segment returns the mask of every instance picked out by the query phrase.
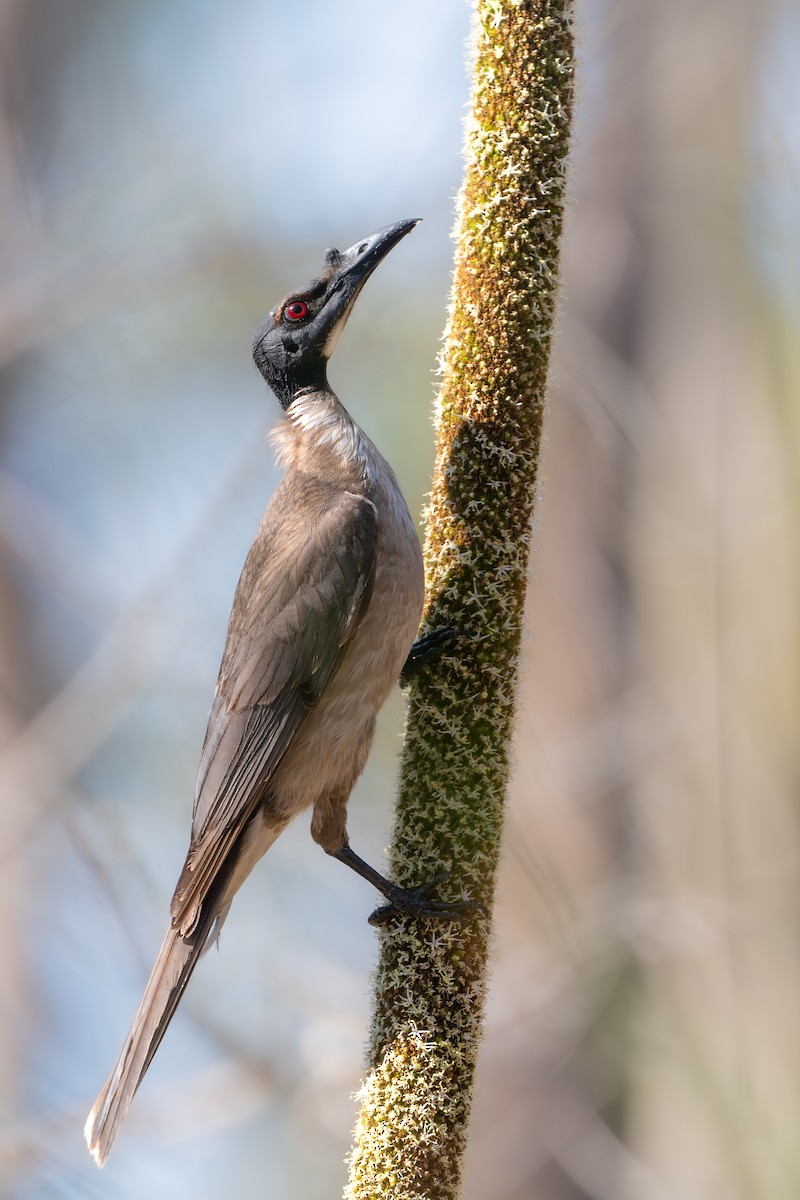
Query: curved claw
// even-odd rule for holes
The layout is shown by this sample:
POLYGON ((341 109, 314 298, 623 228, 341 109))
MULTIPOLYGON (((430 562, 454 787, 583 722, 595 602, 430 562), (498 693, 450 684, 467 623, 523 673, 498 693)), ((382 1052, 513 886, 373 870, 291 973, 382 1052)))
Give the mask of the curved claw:
POLYGON ((412 889, 405 889, 395 885, 387 896, 389 903, 376 909, 369 917, 369 923, 374 926, 386 925, 392 917, 406 914, 415 917, 426 917, 453 921, 462 920, 479 909, 479 905, 472 901, 440 901, 427 898, 452 872, 448 871, 440 874, 433 879, 412 889))
POLYGON ((453 644, 473 635, 465 631, 451 627, 445 627, 430 631, 417 639, 411 647, 406 661, 401 671, 400 680, 401 686, 407 684, 420 670, 422 666, 428 659, 433 658, 453 644))

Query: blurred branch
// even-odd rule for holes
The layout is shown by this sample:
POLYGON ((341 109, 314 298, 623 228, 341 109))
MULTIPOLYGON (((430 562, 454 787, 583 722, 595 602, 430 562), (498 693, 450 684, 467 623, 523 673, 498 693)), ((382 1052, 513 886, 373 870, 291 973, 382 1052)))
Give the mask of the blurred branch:
MULTIPOLYGON (((62 803, 69 783, 103 744, 162 669, 172 643, 173 621, 164 618, 163 595, 207 536, 210 521, 220 520, 225 498, 235 493, 235 485, 259 458, 259 447, 248 446, 218 482, 177 542, 166 548, 160 565, 104 632, 97 646, 63 687, 45 703, 26 725, 18 728, 0 749, 0 779, 9 792, 26 796, 25 817, 19 821, 15 837, 4 840, 0 862, 10 861, 52 805, 62 803)), ((0 499, 12 498, 24 525, 33 518, 33 546, 50 547, 62 538, 63 523, 48 505, 38 502, 31 507, 25 489, 10 485, 0 473, 0 499)), ((80 544, 70 537, 67 554, 61 557, 65 568, 58 578, 58 590, 72 596, 83 596, 80 566, 86 557, 80 544)), ((30 565, 45 583, 51 582, 50 554, 31 559, 30 565)), ((0 518, 0 546, 6 538, 22 558, 22 554, 5 521, 0 518)), ((94 608, 105 607, 94 598, 94 608)))
POLYGON ((407 886, 451 866, 482 913, 462 925, 428 925, 402 918, 384 937, 378 975, 369 1073, 364 1086, 348 1195, 354 1200, 457 1197, 483 1012, 491 908, 502 826, 530 540, 557 281, 572 104, 573 50, 568 0, 476 0, 472 112, 467 131, 466 174, 460 197, 454 294, 447 328, 438 422, 438 456, 427 530, 427 626, 468 630, 459 659, 428 671, 412 690, 392 856, 393 877, 407 886))
POLYGON ((227 243, 219 239, 210 249, 204 244, 190 242, 170 255, 159 249, 145 254, 127 248, 114 259, 94 248, 86 246, 76 262, 61 256, 61 261, 47 262, 47 253, 57 260, 58 246, 45 247, 42 252, 46 265, 38 276, 34 271, 21 280, 0 279, 0 367, 14 361, 21 353, 70 329, 93 320, 122 304, 128 305, 140 298, 207 279, 212 279, 235 267, 253 268, 253 250, 232 241, 227 243))
POLYGON ((99 594, 97 582, 103 575, 103 564, 93 556, 64 515, 39 494, 0 468, 0 549, 11 556, 55 595, 63 596, 76 610, 91 620, 106 618, 109 605, 99 594))
MULTIPOLYGON (((270 1067, 265 1067, 247 1052, 198 1070, 174 1083, 151 1087, 148 1103, 140 1106, 131 1116, 131 1129, 140 1133, 141 1143, 166 1145, 184 1141, 190 1144, 246 1121, 269 1104, 276 1091, 288 1092, 289 1084, 282 1080, 280 1089, 275 1087, 275 1076, 270 1067)), ((83 1101, 77 1106, 69 1106, 37 1119, 7 1125, 0 1132, 0 1174, 6 1182, 14 1178, 27 1183, 45 1161, 49 1171, 60 1158, 69 1161, 75 1132, 83 1116, 83 1101), (42 1155, 42 1145, 48 1148, 47 1158, 42 1155)))

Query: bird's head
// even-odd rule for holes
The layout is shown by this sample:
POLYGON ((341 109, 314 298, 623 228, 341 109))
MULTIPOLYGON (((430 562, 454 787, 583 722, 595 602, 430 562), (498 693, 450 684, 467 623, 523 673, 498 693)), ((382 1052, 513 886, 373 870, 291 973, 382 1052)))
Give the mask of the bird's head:
POLYGON ((255 364, 285 409, 299 393, 325 388, 327 363, 362 287, 380 261, 417 223, 417 219, 406 219, 386 227, 361 240, 343 252, 333 249, 326 251, 323 271, 319 277, 301 288, 291 292, 270 312, 255 334, 253 352, 255 364))

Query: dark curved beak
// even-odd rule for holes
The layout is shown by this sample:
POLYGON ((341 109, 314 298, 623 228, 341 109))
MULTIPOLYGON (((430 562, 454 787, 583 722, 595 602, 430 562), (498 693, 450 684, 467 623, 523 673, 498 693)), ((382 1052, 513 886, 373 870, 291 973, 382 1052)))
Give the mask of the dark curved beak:
POLYGON ((335 273, 332 277, 340 282, 349 277, 363 284, 378 264, 400 240, 408 234, 419 222, 419 218, 402 220, 381 229, 358 242, 343 252, 332 250, 326 252, 326 265, 334 266, 335 273))
POLYGON ((325 270, 321 278, 324 283, 324 300, 322 308, 328 333, 325 352, 328 358, 361 289, 376 267, 395 245, 413 229, 420 219, 416 218, 398 221, 371 234, 344 251, 328 250, 325 257, 325 270))

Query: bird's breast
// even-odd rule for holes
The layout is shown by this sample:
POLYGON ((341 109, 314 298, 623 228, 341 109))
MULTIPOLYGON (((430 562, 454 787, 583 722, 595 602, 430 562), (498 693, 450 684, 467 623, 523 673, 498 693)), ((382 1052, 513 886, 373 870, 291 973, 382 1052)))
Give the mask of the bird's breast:
POLYGON ((378 519, 375 566, 369 603, 361 623, 348 644, 336 674, 308 716, 276 774, 275 785, 292 807, 308 804, 323 794, 340 792, 347 795, 364 766, 373 735, 375 717, 398 678, 419 627, 424 597, 424 582, 422 557, 416 531, 404 500, 387 465, 384 483, 371 489, 369 497, 375 505, 378 519))
POLYGON ((397 679, 419 628, 424 596, 423 564, 418 538, 403 498, 395 486, 386 496, 374 499, 378 512, 378 541, 372 591, 367 610, 334 682, 346 686, 364 686, 369 693, 376 695, 379 707, 397 679))
POLYGON ((374 572, 369 603, 358 629, 348 645, 338 671, 321 703, 327 699, 331 706, 350 704, 361 709, 370 722, 396 682, 419 628, 424 598, 424 581, 422 557, 417 534, 406 504, 389 468, 385 465, 380 486, 372 486, 369 497, 377 508, 377 541, 374 572))

